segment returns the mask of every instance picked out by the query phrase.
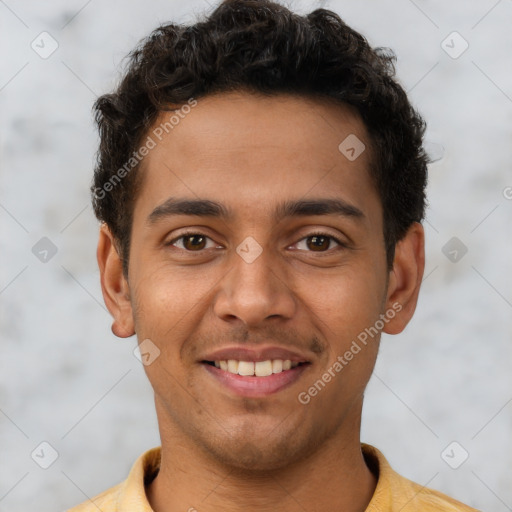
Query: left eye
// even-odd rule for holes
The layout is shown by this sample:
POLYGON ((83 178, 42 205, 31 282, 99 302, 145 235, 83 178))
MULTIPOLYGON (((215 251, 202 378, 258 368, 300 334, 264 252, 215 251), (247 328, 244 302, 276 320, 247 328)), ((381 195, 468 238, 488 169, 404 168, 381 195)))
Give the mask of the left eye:
POLYGON ((296 244, 298 245, 305 241, 305 244, 308 250, 312 248, 312 252, 326 252, 330 247, 331 240, 340 246, 344 246, 342 242, 336 238, 330 235, 322 233, 313 233, 302 239, 296 244))

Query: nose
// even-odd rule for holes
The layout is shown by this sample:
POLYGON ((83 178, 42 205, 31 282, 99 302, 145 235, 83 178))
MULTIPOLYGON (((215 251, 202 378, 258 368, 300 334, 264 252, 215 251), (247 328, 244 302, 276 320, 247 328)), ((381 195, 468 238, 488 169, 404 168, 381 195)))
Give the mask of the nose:
POLYGON ((272 254, 270 249, 264 249, 258 257, 252 261, 244 258, 237 253, 233 253, 231 270, 224 277, 219 284, 220 289, 215 298, 214 311, 221 320, 232 322, 236 319, 240 320, 248 327, 256 327, 269 318, 280 318, 284 320, 292 318, 296 310, 296 302, 293 291, 293 283, 290 282, 289 273, 276 256, 272 254))

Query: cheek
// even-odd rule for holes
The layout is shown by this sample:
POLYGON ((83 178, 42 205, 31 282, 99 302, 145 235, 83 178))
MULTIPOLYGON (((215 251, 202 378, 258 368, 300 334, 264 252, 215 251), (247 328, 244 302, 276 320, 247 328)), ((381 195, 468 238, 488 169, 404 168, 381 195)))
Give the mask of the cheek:
POLYGON ((384 282, 372 270, 368 270, 361 265, 356 267, 347 267, 320 280, 316 279, 314 285, 308 284, 308 292, 303 295, 308 297, 309 306, 313 311, 315 316, 321 320, 328 328, 326 336, 333 341, 334 345, 341 343, 351 337, 355 336, 367 327, 374 324, 380 314, 385 291, 384 282))
POLYGON ((174 416, 176 411, 186 406, 188 395, 186 389, 190 370, 183 365, 182 349, 196 325, 196 315, 201 312, 202 290, 196 289, 189 279, 177 278, 177 271, 171 272, 163 267, 156 269, 148 269, 140 274, 136 289, 134 314, 136 330, 139 343, 149 339, 157 347, 156 351, 158 355, 151 364, 144 365, 144 369, 157 397, 166 397, 162 404, 169 408, 167 413, 174 416))
POLYGON ((347 267, 325 282, 323 294, 320 287, 315 287, 310 302, 317 328, 321 331, 327 341, 328 353, 325 361, 309 381, 311 396, 316 393, 319 398, 318 406, 337 407, 342 403, 346 404, 362 394, 371 375, 377 355, 380 337, 380 332, 375 331, 374 325, 379 318, 385 288, 384 284, 369 264, 356 267, 347 267), (320 381, 326 382, 325 389, 320 381))
POLYGON ((378 351, 380 333, 372 329, 378 319, 381 312, 380 308, 384 291, 377 282, 374 274, 348 270, 329 281, 329 293, 316 293, 310 302, 316 326, 322 333, 327 341, 328 353, 325 360, 307 380, 307 385, 303 392, 302 399, 314 401, 319 410, 337 410, 337 414, 332 414, 329 420, 334 424, 339 421, 346 410, 361 397, 373 370, 378 351))
POLYGON ((178 333, 182 331, 207 304, 208 294, 212 286, 202 273, 190 268, 171 268, 165 265, 158 265, 153 268, 146 267, 135 279, 135 320, 142 332, 137 331, 138 335, 149 337, 154 336, 158 338, 164 335, 166 339, 178 337, 178 333))

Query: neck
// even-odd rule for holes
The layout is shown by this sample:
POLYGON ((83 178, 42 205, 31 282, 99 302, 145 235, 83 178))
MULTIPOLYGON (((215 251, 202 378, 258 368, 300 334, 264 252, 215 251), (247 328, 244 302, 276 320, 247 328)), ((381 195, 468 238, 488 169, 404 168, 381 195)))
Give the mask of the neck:
POLYGON ((203 452, 176 427, 169 423, 164 426, 159 420, 162 443, 160 472, 146 490, 152 509, 156 512, 187 511, 212 512, 223 511, 228 512, 275 511, 277 507, 282 512, 297 512, 307 510, 342 510, 346 512, 360 512, 365 510, 375 490, 376 478, 366 466, 359 441, 361 408, 353 418, 348 418, 340 432, 328 439, 311 455, 301 461, 278 470, 266 471, 242 471, 237 468, 224 466, 213 460, 209 454, 203 452))

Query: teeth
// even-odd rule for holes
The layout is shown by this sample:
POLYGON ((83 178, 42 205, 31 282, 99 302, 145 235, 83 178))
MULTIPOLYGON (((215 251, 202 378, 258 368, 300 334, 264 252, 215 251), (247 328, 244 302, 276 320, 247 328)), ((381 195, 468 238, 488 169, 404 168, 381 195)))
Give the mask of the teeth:
POLYGON ((278 373, 282 372, 283 368, 283 361, 279 359, 277 359, 272 361, 272 372, 274 373, 278 373))
POLYGON ((229 360, 227 361, 228 367, 228 371, 231 373, 237 374, 238 372, 239 362, 235 360, 229 360))
POLYGON ((254 374, 259 377, 262 377, 272 375, 273 371, 272 362, 271 360, 265 360, 267 361, 256 362, 254 366, 254 374))
POLYGON ((238 373, 239 375, 248 376, 254 375, 254 369, 255 365, 254 362, 239 361, 238 366, 238 373))
POLYGON ((234 374, 245 376, 254 376, 263 377, 267 376, 297 367, 300 363, 287 360, 275 359, 255 362, 231 360, 225 360, 215 361, 214 363, 216 367, 234 374))

